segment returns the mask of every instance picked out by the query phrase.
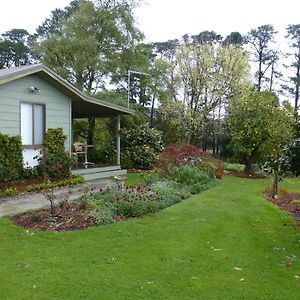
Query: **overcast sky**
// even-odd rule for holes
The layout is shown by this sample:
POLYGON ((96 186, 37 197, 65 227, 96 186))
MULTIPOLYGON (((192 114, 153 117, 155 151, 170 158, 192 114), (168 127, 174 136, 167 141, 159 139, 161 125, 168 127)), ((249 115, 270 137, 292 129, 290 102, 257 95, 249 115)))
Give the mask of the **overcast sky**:
MULTIPOLYGON (((232 31, 238 31, 244 34, 251 29, 263 24, 273 24, 278 31, 283 35, 285 27, 289 24, 300 24, 300 0, 253 0, 249 1, 235 0, 145 0, 146 3, 136 10, 136 15, 138 22, 138 26, 146 35, 147 41, 163 41, 174 38, 180 38, 184 33, 192 34, 196 34, 204 30, 213 30, 225 36, 232 31)), ((71 0, 1 0, 0 34, 13 28, 22 28, 27 29, 32 34, 45 18, 49 16, 52 9, 65 7, 71 0)))

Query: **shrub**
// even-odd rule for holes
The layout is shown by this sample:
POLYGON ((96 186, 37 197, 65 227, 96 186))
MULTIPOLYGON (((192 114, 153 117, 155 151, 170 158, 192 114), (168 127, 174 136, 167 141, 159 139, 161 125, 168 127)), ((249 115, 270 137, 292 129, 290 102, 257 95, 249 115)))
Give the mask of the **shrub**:
POLYGON ((127 217, 139 217, 144 215, 151 214, 159 210, 160 206, 159 200, 162 198, 159 195, 153 192, 148 189, 142 189, 138 187, 135 189, 128 189, 125 191, 116 195, 115 202, 116 214, 127 217))
POLYGON ((288 164, 287 171, 289 171, 296 176, 300 176, 300 138, 298 138, 293 141, 286 151, 286 155, 288 160, 288 164))
POLYGON ((160 155, 158 160, 156 163, 156 167, 162 172, 167 173, 172 168, 176 166, 182 165, 195 164, 199 163, 204 155, 203 151, 195 146, 188 144, 178 145, 180 144, 170 144, 165 147, 164 151, 160 155))
POLYGON ((195 194, 203 191, 207 189, 212 186, 213 183, 214 185, 214 177, 211 175, 194 167, 188 166, 182 166, 184 167, 175 168, 170 175, 171 179, 177 182, 182 186, 186 187, 192 194, 195 194))
POLYGON ((210 155, 204 155, 201 160, 197 167, 198 167, 198 169, 207 173, 219 179, 220 179, 223 177, 224 173, 224 162, 218 159, 217 159, 210 155))
POLYGON ((101 225, 114 223, 115 222, 114 218, 114 214, 112 210, 110 208, 106 207, 99 210, 95 210, 91 211, 88 215, 93 218, 94 221, 96 225, 101 225))
POLYGON ((26 192, 43 191, 41 190, 51 189, 59 187, 68 186, 72 186, 80 184, 84 182, 84 177, 81 175, 76 175, 75 177, 59 181, 55 182, 48 182, 36 184, 32 184, 27 186, 26 188, 26 192))
POLYGON ((33 213, 31 216, 31 218, 32 222, 36 222, 35 223, 43 221, 42 220, 42 216, 38 213, 33 213))
POLYGON ((160 203, 160 208, 162 209, 168 207, 177 203, 181 202, 181 200, 182 200, 180 196, 176 194, 171 194, 167 196, 165 196, 159 201, 160 203))
POLYGON ((66 136, 63 132, 62 128, 51 128, 47 130, 45 138, 44 146, 45 146, 41 160, 42 161, 41 166, 44 175, 51 178, 55 178, 59 179, 69 177, 71 173, 70 174, 70 170, 73 160, 70 155, 65 149, 66 136))
POLYGON ((10 181, 17 180, 22 178, 23 166, 22 145, 20 136, 12 136, 0 133, 0 182, 5 182, 10 181))
POLYGON ((148 170, 153 168, 156 161, 160 153, 163 149, 162 135, 161 132, 155 129, 151 128, 147 125, 141 125, 138 127, 136 127, 129 130, 122 130, 121 134, 122 144, 123 149, 121 158, 122 160, 122 165, 127 168, 132 168, 148 170))
POLYGON ((18 194, 18 190, 17 189, 13 187, 9 187, 9 188, 4 189, 4 191, 0 193, 0 197, 15 196, 18 194))
POLYGON ((244 165, 236 163, 226 163, 224 167, 224 170, 229 171, 227 172, 241 173, 244 171, 244 165))

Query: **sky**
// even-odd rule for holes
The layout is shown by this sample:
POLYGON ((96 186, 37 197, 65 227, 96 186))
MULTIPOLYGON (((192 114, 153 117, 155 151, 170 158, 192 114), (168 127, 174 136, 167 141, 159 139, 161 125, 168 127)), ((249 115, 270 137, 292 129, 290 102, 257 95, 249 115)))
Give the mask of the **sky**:
MULTIPOLYGON (((184 34, 188 34, 193 35, 205 30, 212 30, 224 36, 233 31, 238 31, 243 34, 247 33, 251 29, 266 24, 273 24, 280 33, 279 37, 284 35, 285 27, 289 24, 300 24, 300 0, 253 0, 249 1, 235 0, 145 0, 141 7, 136 9, 135 14, 138 23, 138 27, 146 36, 146 40, 150 42, 159 41, 164 41, 175 38, 179 38, 184 34)), ((1 0, 0 34, 13 28, 23 28, 34 34, 35 29, 50 15, 51 10, 58 8, 63 8, 69 4, 70 0, 1 0)))

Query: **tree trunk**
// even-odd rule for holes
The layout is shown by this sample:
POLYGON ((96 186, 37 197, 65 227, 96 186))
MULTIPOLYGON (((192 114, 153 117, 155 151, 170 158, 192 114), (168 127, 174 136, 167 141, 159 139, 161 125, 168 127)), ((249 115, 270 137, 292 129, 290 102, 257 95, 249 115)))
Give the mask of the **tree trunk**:
MULTIPOLYGON (((300 82, 300 65, 299 63, 297 67, 296 78, 295 95, 295 103, 294 107, 296 115, 297 115, 299 104, 299 98, 300 82)), ((299 50, 299 58, 300 56, 300 48, 299 50)))
POLYGON ((273 185, 272 190, 272 198, 275 198, 277 196, 278 192, 278 173, 276 170, 274 173, 273 185))
POLYGON ((263 54, 262 53, 262 49, 259 53, 259 63, 258 78, 258 82, 257 91, 260 91, 261 90, 262 76, 263 76, 262 73, 263 75, 262 70, 262 58, 263 54))
POLYGON ((153 127, 154 117, 154 111, 155 99, 155 95, 153 95, 152 100, 151 108, 150 119, 150 127, 153 127))
POLYGON ((252 167, 253 163, 251 158, 246 158, 244 163, 245 165, 244 169, 244 173, 249 174, 251 174, 252 170, 252 167))

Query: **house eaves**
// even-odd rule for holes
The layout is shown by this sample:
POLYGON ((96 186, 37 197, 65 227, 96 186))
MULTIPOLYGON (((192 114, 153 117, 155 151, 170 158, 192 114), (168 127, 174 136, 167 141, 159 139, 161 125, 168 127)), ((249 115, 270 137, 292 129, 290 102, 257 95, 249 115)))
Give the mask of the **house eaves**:
POLYGON ((74 118, 102 117, 106 117, 115 116, 121 114, 133 114, 134 111, 125 107, 108 102, 92 97, 86 95, 74 86, 61 77, 49 68, 41 64, 36 64, 32 65, 29 65, 7 69, 0 69, 0 85, 9 82, 31 75, 36 75, 42 78, 54 86, 69 97, 72 101, 72 114, 74 118))

